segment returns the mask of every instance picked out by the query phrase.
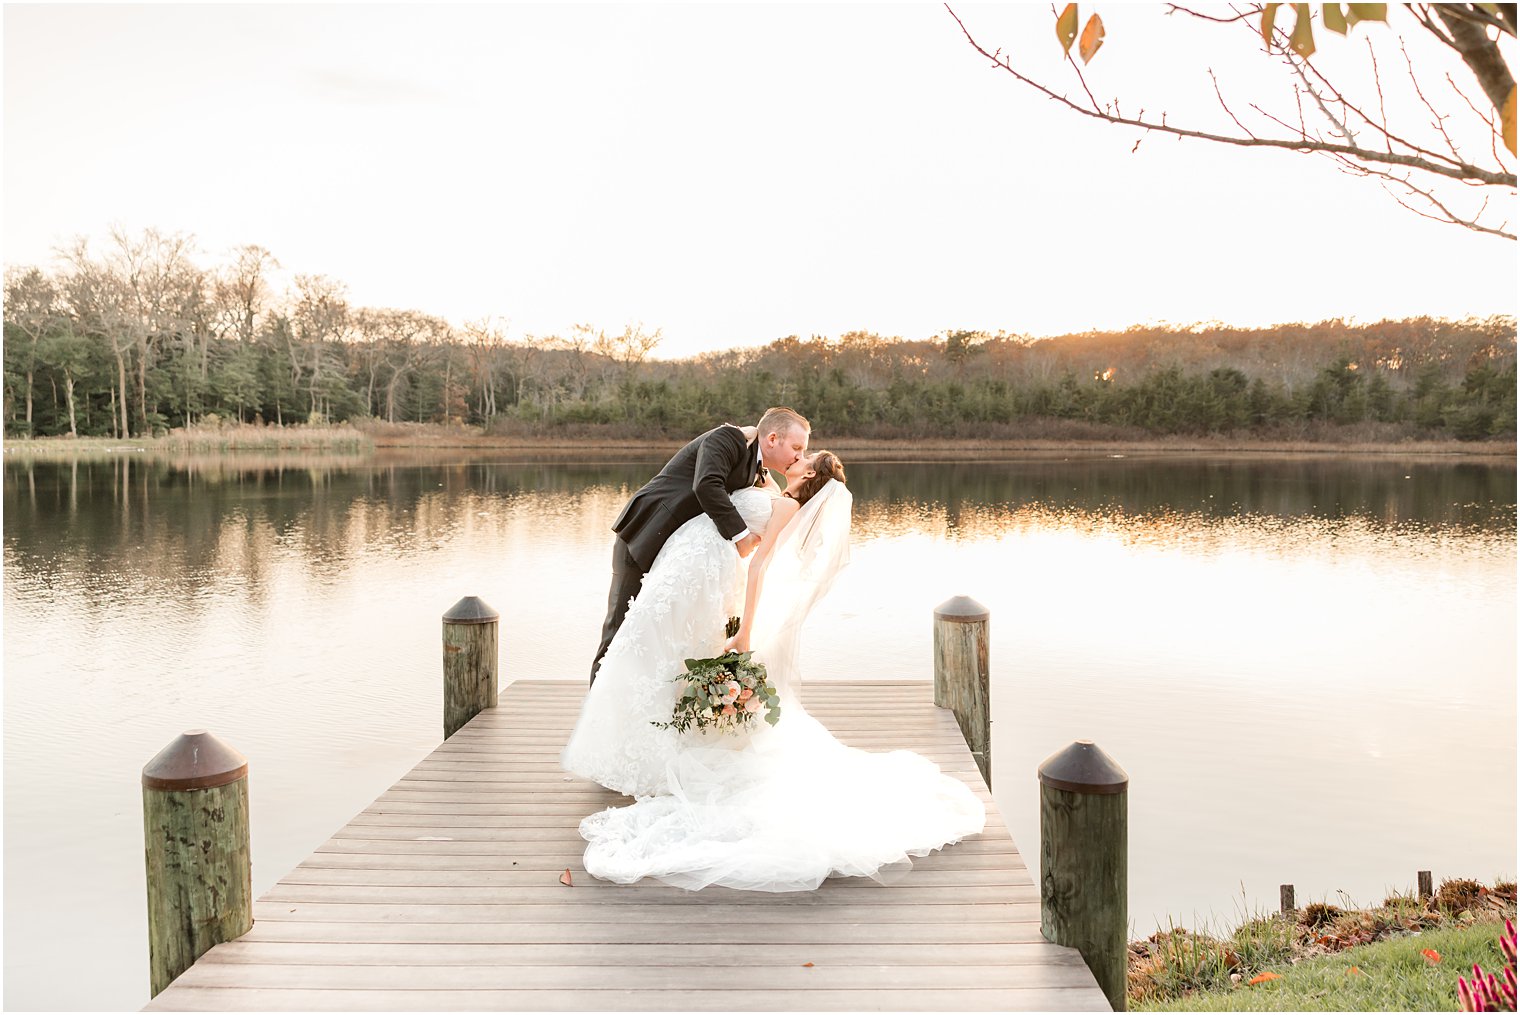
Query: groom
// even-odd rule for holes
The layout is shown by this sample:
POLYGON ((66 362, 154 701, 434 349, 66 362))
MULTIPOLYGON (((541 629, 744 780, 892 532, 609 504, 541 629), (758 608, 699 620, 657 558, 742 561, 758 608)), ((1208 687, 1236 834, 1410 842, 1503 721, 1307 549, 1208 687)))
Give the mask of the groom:
POLYGON ((762 467, 784 472, 806 452, 811 426, 799 413, 785 407, 772 407, 761 417, 752 441, 739 426, 724 423, 689 442, 654 477, 634 494, 614 523, 613 572, 602 639, 592 666, 591 683, 595 681, 597 670, 647 572, 669 536, 685 522, 702 512, 708 514, 723 537, 733 542, 741 558, 749 555, 760 541, 760 533, 750 532, 727 494, 755 484, 762 467))

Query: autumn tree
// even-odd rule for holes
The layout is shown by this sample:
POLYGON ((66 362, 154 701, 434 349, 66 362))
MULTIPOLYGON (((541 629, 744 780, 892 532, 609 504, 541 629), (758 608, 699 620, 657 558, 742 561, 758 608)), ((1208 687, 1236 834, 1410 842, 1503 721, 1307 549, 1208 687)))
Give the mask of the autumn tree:
MULTIPOLYGON (((1253 45, 1259 59, 1276 59, 1285 70, 1281 96, 1226 97, 1212 68, 1200 75, 1200 88, 1210 89, 1230 124, 1228 130, 1178 122, 1156 108, 1136 86, 1121 96, 1099 99, 1081 68, 1096 56, 1107 35, 1100 13, 1091 13, 1083 25, 1076 3, 1054 15, 1055 44, 1065 48, 1070 84, 1041 79, 998 46, 989 49, 951 7, 946 7, 973 48, 1012 80, 1079 116, 1140 131, 1136 141, 1152 133, 1255 150, 1281 150, 1316 154, 1331 159, 1341 170, 1382 186, 1405 208, 1424 217, 1513 241, 1509 213, 1516 186, 1515 81, 1511 66, 1516 40, 1516 4, 1374 4, 1269 4, 1233 4, 1215 13, 1168 3, 1166 12, 1215 24, 1253 45), (1333 45, 1348 46, 1360 34, 1367 53, 1361 72, 1343 80, 1312 59, 1329 32, 1342 37, 1333 45), (1405 100, 1388 111, 1396 82, 1405 100), (1361 22, 1388 22, 1359 30, 1361 22)), ((1206 54, 1211 59, 1225 59, 1224 47, 1206 54)))
MULTIPOLYGON (((478 392, 477 411, 482 422, 488 426, 497 414, 496 374, 504 365, 504 352, 507 345, 505 326, 488 317, 465 323, 462 330, 462 338, 466 345, 473 389, 478 392)), ((517 372, 512 371, 514 390, 512 402, 516 403, 517 372)))
POLYGON ((233 260, 216 274, 214 289, 217 310, 224 333, 235 335, 241 342, 253 342, 256 336, 259 318, 264 312, 271 296, 268 274, 280 266, 268 249, 255 245, 245 245, 235 249, 233 260))
POLYGON ((387 310, 368 311, 373 325, 377 328, 381 363, 386 373, 384 396, 386 421, 395 423, 401 395, 417 370, 439 354, 441 345, 449 339, 450 330, 446 322, 436 317, 415 311, 387 310))
POLYGON ((642 364, 662 340, 661 330, 657 328, 651 332, 645 331, 643 323, 626 325, 620 333, 610 336, 604 331, 598 330, 592 344, 592 351, 619 366, 622 378, 626 380, 638 366, 642 364))
POLYGON ((308 403, 308 421, 326 419, 332 415, 331 385, 327 383, 329 374, 337 368, 332 361, 338 359, 332 350, 333 344, 343 342, 352 332, 352 313, 347 297, 347 289, 342 283, 321 275, 302 274, 295 277, 290 309, 289 352, 293 383, 298 387, 304 382, 308 403))

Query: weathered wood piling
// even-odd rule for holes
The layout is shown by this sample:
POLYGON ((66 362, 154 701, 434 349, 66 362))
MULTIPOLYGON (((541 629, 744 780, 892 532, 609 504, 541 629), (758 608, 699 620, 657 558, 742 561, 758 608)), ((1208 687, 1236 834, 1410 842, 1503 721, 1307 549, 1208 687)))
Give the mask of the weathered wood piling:
POLYGON ((958 596, 943 603, 934 612, 933 632, 934 648, 934 700, 936 705, 952 711, 987 786, 991 789, 989 611, 970 597, 958 596))
POLYGON ((1041 844, 1041 926, 1044 936, 1054 943, 1078 949, 1114 1010, 1125 1011, 1128 945, 1127 888, 1127 773, 1091 741, 1079 740, 1045 760, 1039 767, 1041 844))
POLYGON ((165 747, 142 770, 151 994, 156 996, 212 946, 240 937, 252 927, 252 902, 247 761, 241 754, 205 730, 189 730, 165 747))
POLYGON ((442 616, 444 694, 444 739, 450 737, 483 710, 496 707, 498 702, 498 613, 478 597, 469 596, 463 598, 442 616))

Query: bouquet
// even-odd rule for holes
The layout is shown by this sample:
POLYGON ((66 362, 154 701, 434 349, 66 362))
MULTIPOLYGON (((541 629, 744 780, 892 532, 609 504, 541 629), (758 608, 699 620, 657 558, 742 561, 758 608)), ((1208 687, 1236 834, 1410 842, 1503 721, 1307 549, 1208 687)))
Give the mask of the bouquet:
POLYGON ((692 728, 716 730, 723 733, 736 733, 751 726, 763 710, 766 723, 774 726, 780 719, 779 695, 769 683, 765 666, 753 660, 751 652, 731 652, 713 658, 685 660, 686 671, 672 679, 686 683, 669 722, 653 722, 655 726, 684 733, 692 728))

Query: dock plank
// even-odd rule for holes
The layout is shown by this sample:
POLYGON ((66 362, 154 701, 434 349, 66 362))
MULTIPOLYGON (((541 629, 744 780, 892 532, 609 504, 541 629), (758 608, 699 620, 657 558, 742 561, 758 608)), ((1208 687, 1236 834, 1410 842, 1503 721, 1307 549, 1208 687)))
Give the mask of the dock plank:
POLYGON ((144 1010, 173 1011, 585 1011, 1111 1011, 1097 986, 986 989, 820 990, 622 989, 589 985, 560 990, 335 990, 208 987, 172 985, 144 1010))
MULTIPOLYGON (((730 964, 734 956, 732 943, 702 942, 678 951, 664 944, 583 943, 477 943, 473 944, 326 942, 262 942, 246 944, 240 940, 220 949, 207 962, 366 966, 377 965, 607 966, 686 967, 695 962, 716 966, 730 964)), ((858 944, 829 942, 766 944, 764 960, 768 966, 801 967, 809 961, 821 966, 888 964, 899 966, 949 966, 965 963, 990 966, 1019 966, 1033 964, 1081 965, 1080 956, 1039 943, 858 944)))
POLYGON ((878 880, 836 877, 811 893, 687 892, 650 881, 624 887, 595 880, 582 869, 581 818, 629 799, 560 770, 558 760, 585 691, 580 682, 517 681, 502 690, 500 707, 482 713, 403 776, 258 900, 250 933, 212 949, 148 1005, 146 1010, 439 1010, 730 1010, 1109 1010, 1079 954, 1045 941, 1040 932, 1039 893, 949 713, 934 707, 928 682, 872 681, 809 685, 804 701, 844 742, 868 750, 914 749, 972 788, 989 809, 985 832, 915 860, 911 869, 878 880), (557 880, 568 867, 575 886, 557 880))
MULTIPOLYGON (((387 988, 398 990, 551 990, 565 987, 570 976, 615 983, 617 989, 662 989, 681 982, 680 966, 594 964, 589 956, 577 975, 575 966, 417 965, 372 966, 201 961, 181 976, 186 986, 271 987, 346 990, 387 988)), ((731 991, 780 990, 863 990, 941 988, 1075 987, 1083 984, 1087 967, 1069 964, 995 965, 954 963, 937 966, 906 966, 849 963, 775 964, 750 961, 748 955, 742 963, 731 960, 720 967, 725 987, 731 991)))

